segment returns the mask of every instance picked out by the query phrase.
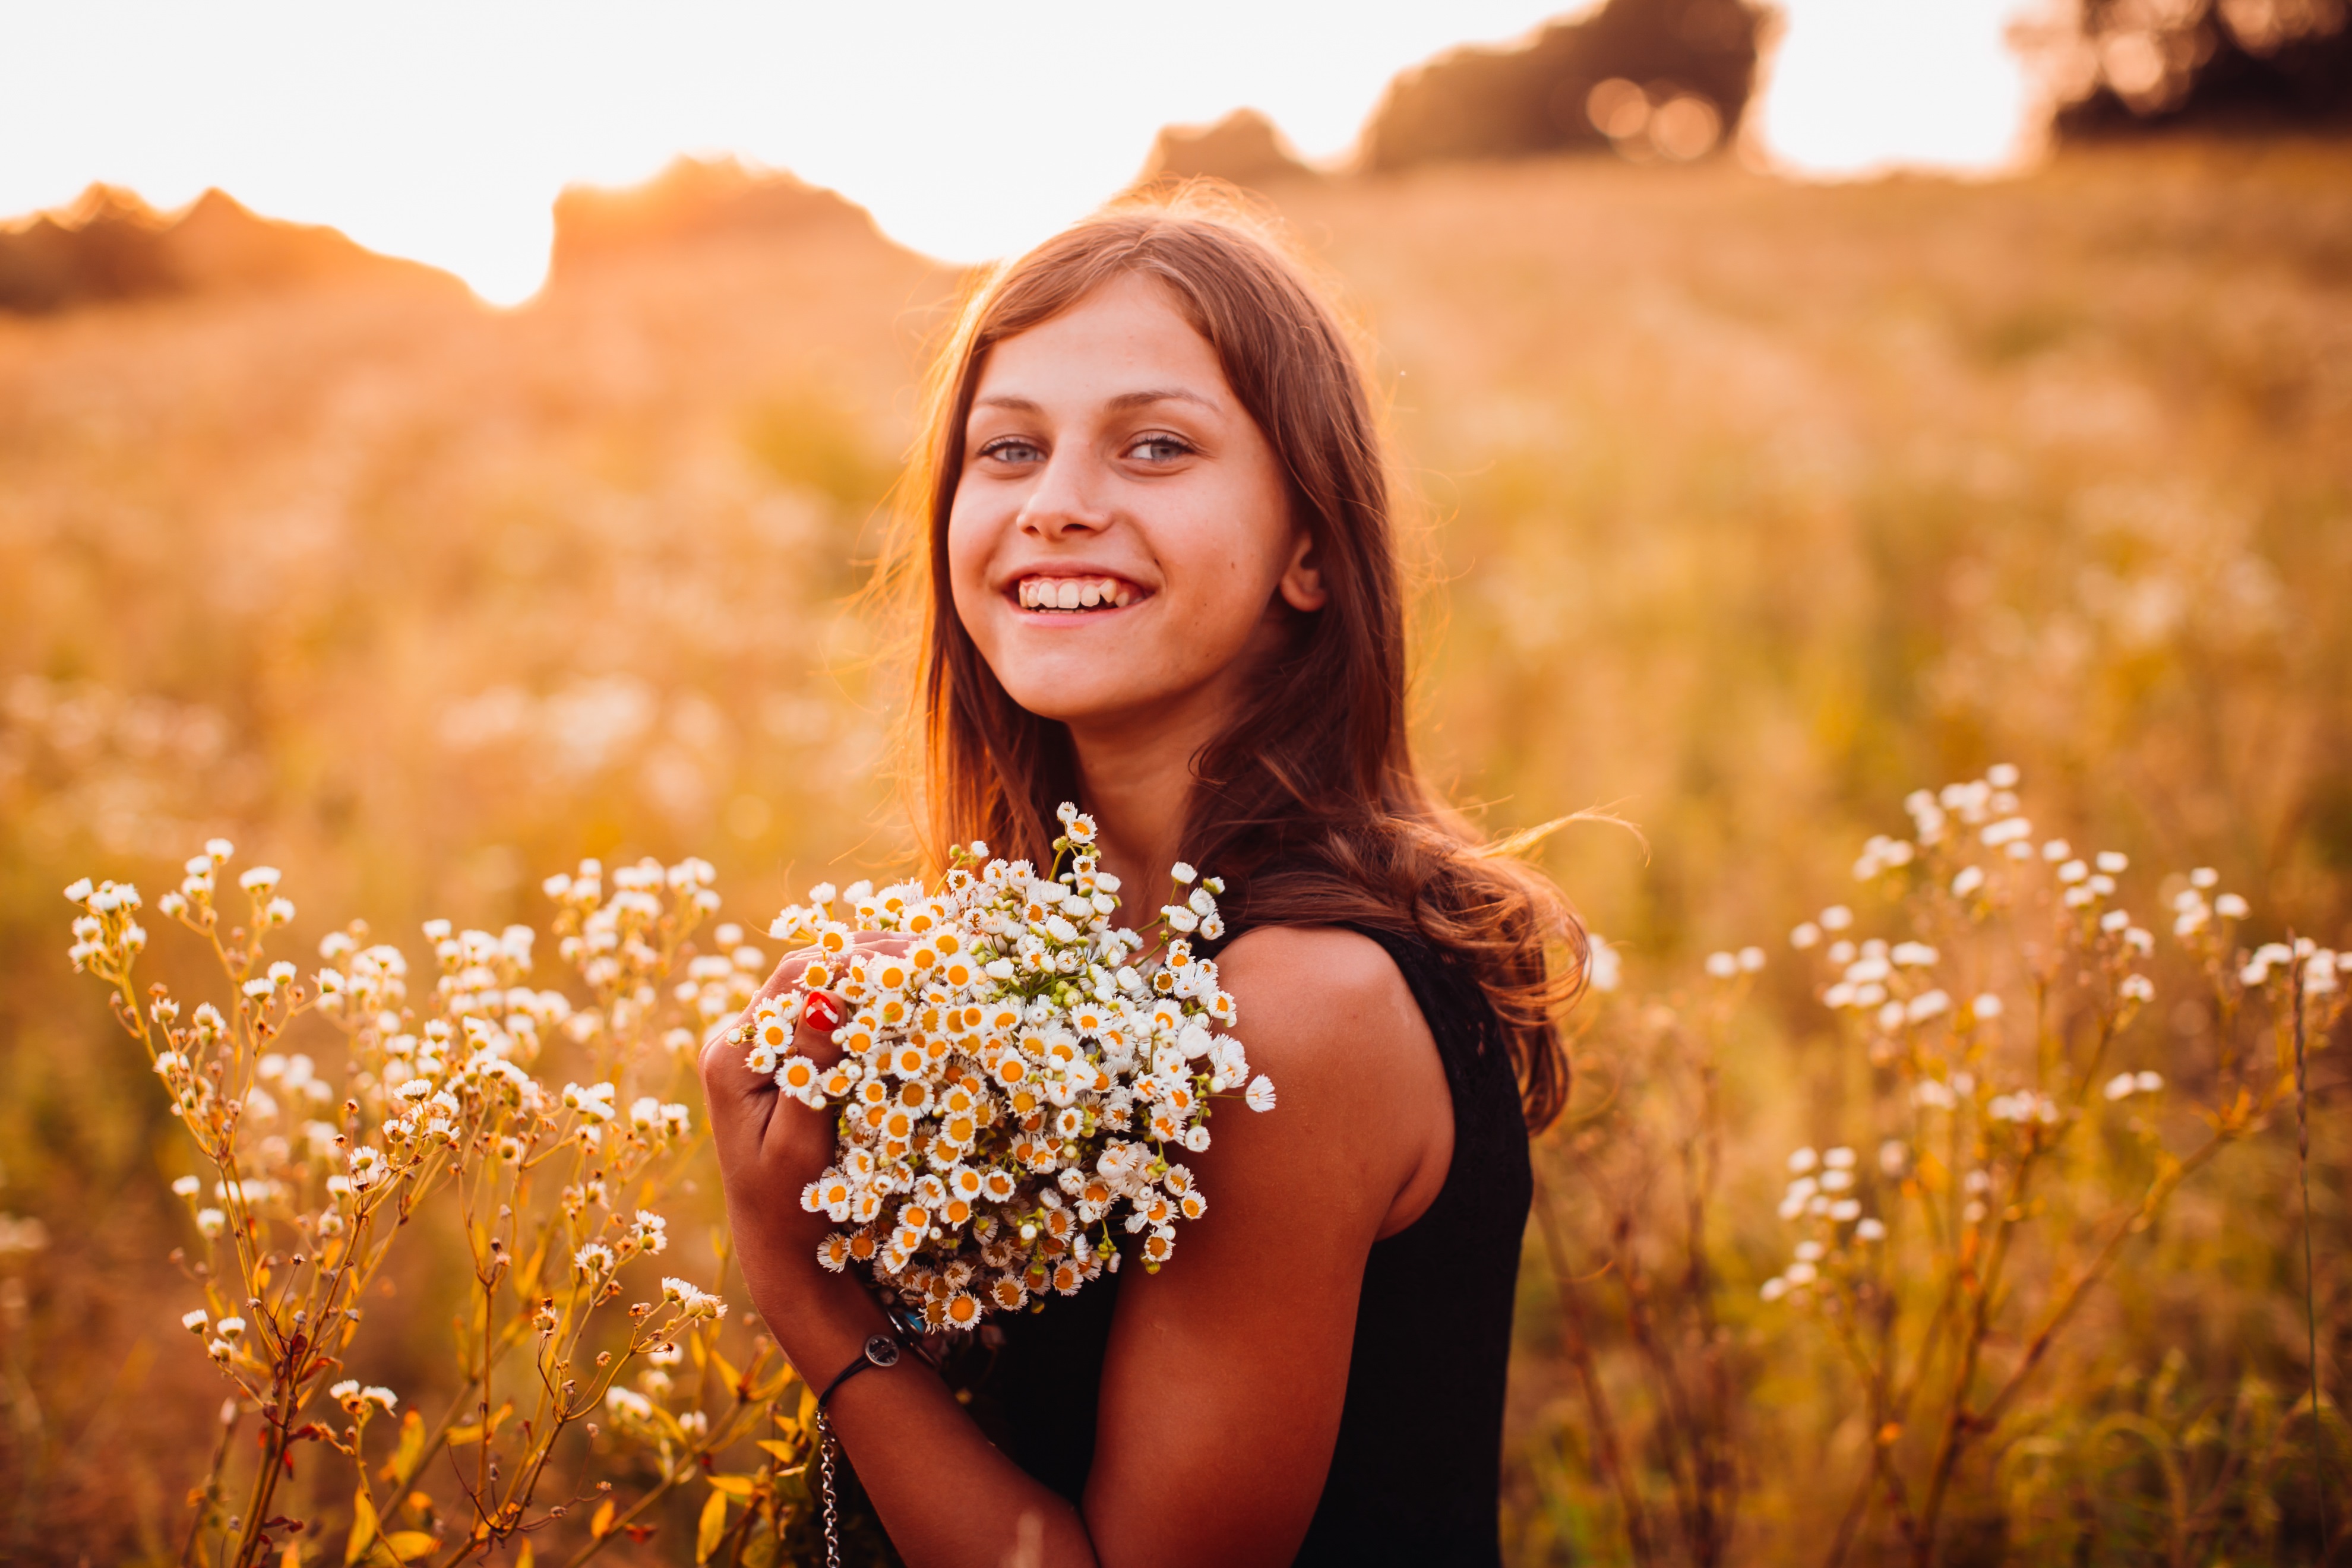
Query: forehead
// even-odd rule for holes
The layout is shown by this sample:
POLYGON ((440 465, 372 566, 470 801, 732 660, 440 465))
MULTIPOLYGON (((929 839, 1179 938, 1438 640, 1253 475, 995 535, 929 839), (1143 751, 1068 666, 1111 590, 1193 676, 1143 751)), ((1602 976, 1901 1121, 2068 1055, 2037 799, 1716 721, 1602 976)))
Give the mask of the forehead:
POLYGON ((999 342, 991 350, 975 390, 975 414, 995 402, 1016 400, 1049 407, 1119 397, 1143 390, 1177 390, 1220 406, 1230 406, 1230 393, 1217 353, 1184 316, 1174 293, 1159 280, 1130 272, 1108 279, 1061 313, 999 342))

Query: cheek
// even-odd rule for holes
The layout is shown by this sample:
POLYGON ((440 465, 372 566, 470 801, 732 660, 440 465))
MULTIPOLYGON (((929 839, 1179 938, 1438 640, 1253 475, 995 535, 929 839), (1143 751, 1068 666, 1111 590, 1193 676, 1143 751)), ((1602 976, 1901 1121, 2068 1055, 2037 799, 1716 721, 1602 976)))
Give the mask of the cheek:
POLYGON ((983 639, 988 618, 982 612, 988 608, 991 596, 986 586, 988 563, 993 546, 992 530, 978 514, 978 509, 965 506, 961 497, 951 511, 944 542, 950 588, 957 613, 974 639, 983 639))
POLYGON ((1219 662, 1238 654, 1264 618, 1267 601, 1266 584, 1255 561, 1222 556, 1188 563, 1183 590, 1174 596, 1163 626, 1188 661, 1219 662))
POLYGON ((1162 559, 1171 577, 1181 584, 1182 612, 1176 619, 1213 642, 1236 647, 1262 620, 1287 559, 1289 528, 1286 505, 1268 500, 1259 486, 1236 486, 1204 498, 1180 524, 1162 531, 1162 559))

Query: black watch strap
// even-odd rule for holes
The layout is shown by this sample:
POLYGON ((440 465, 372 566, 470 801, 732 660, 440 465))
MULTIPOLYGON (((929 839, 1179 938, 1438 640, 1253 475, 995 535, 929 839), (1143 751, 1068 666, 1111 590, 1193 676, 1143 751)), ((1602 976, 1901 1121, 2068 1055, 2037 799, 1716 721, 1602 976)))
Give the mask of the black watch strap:
POLYGON ((858 1357, 854 1360, 835 1377, 816 1400, 818 1412, 823 1413, 836 1391, 852 1377, 870 1368, 887 1368, 898 1363, 904 1352, 899 1342, 892 1335, 877 1333, 866 1340, 858 1357))

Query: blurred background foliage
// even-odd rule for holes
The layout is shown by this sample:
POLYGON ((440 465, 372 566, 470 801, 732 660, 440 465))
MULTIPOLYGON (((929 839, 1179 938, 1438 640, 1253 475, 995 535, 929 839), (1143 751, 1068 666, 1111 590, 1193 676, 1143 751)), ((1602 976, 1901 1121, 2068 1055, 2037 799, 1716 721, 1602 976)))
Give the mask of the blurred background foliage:
MULTIPOLYGON (((2015 180, 1792 187, 1716 157, 1665 169, 1579 87, 1559 141, 1374 159, 1381 172, 1319 177, 1290 164, 1270 126, 1163 140, 1158 168, 1211 173, 1231 154, 1349 294, 1378 349, 1421 556, 1419 744, 1445 784, 1496 832, 1609 805, 1648 837, 1581 827, 1552 841, 1548 863, 1642 984, 1664 988, 1710 948, 1760 941, 1777 955, 1726 1067, 1727 1213, 1744 1289, 1770 1271, 1772 1175, 1791 1142, 1837 1138, 1835 1097, 1811 1099, 1827 1018, 1780 957, 1788 927, 1853 888, 1845 868, 1912 787, 2021 765, 2038 825, 2168 869, 2211 863, 2256 906, 2253 934, 2352 943, 2352 161, 2337 140, 2095 140, 2015 180), (1480 161, 1578 142, 1626 155, 1480 161)), ((711 858, 731 917, 757 927, 787 894, 900 863, 877 635, 848 605, 912 426, 915 374, 961 279, 890 244, 836 196, 724 164, 683 164, 646 190, 567 196, 550 287, 521 310, 490 312, 437 274, 215 207, 211 271, 128 263, 121 287, 40 286, 0 316, 0 1544, 26 1560, 122 1560, 171 1538, 220 1388, 178 1332, 176 1130, 92 989, 68 973, 61 886, 86 872, 163 886, 208 834, 287 870, 306 943, 355 913, 412 946, 420 920, 542 921, 539 878, 585 855, 711 858)), ((2276 1424, 2303 1362, 2291 1142, 2218 1173, 2201 1199, 2231 1263, 2189 1247, 2169 1286, 2103 1324, 2096 1356, 2063 1364, 2043 1446, 1979 1478, 2008 1499, 1949 1560, 2080 1549, 2035 1499, 2083 1496, 2121 1410, 2166 1429, 2223 1399, 2276 1424)), ((1531 1249, 1511 1444, 1511 1551, 1524 1563, 1623 1557, 1568 1397, 1559 1308, 1531 1249)), ((1771 1394, 1806 1452, 1741 1450, 1749 1514, 1728 1555, 1768 1563, 1826 1529, 1811 1478, 1845 1417, 1831 1383, 1790 1363, 1771 1394)), ((2325 1068, 2315 1163, 2324 1382, 2339 1388, 2347 1320, 2338 1075, 2325 1068)), ((52 227, 154 236, 182 226, 102 192, 52 227)), ((1677 36, 1754 61, 1753 16, 1727 4, 1677 36)), ((1747 1364, 1775 1365, 1781 1330, 1737 1316, 1747 1364)), ((1588 1326, 1603 1369, 1627 1364, 1626 1325, 1603 1314, 1588 1326)), ((1598 1224, 1606 1194, 1565 1184, 1561 1211, 1598 1224)), ((438 1330, 420 1318, 410 1375, 424 1380, 438 1330)), ((2341 18, 2279 43, 2339 38, 2341 18)), ((1745 98, 1712 100, 1727 135, 1745 98)))

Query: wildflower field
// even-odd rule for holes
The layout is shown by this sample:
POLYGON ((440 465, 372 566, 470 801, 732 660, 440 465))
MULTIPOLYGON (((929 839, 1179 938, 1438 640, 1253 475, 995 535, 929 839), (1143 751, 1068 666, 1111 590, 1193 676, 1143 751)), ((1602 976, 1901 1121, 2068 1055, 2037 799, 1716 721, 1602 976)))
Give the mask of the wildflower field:
MULTIPOLYGON (((2352 1336, 2342 1004, 2335 957, 2352 928, 2352 146, 2183 142, 2070 154, 2018 181, 1790 187, 1718 164, 1667 171, 1580 158, 1286 186, 1275 199, 1375 336, 1424 563, 1420 742, 1447 784, 1498 833, 1600 805, 1640 827, 1572 826, 1542 851, 1607 947, 1576 1014, 1576 1096, 1538 1149, 1506 1458, 1505 1552, 1512 1563, 2319 1563, 2352 1524, 2352 1442, 2336 1410, 2352 1336)), ((880 636, 850 604, 912 416, 914 370, 958 279, 852 224, 614 247, 509 314, 398 282, 149 302, 0 324, 0 1557, 30 1563, 814 1562, 805 1390, 764 1343, 730 1260, 688 1042, 742 1005, 778 955, 767 920, 811 887, 898 875, 880 636)))

